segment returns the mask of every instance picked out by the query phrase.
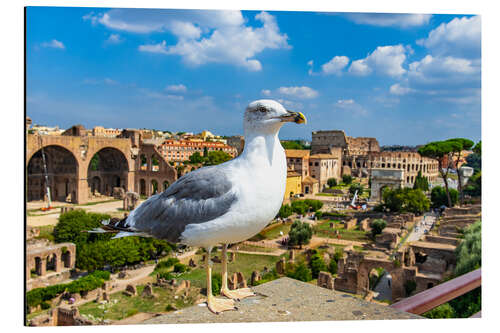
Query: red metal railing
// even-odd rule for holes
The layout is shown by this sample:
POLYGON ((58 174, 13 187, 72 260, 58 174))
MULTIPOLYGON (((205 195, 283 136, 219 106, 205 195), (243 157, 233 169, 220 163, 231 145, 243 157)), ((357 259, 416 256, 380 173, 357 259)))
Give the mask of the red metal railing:
MULTIPOLYGON (((391 305, 392 308, 416 314, 421 314, 464 294, 476 288, 481 286, 481 268, 458 277, 412 296, 404 299, 391 305)), ((471 317, 481 317, 481 312, 479 312, 471 317)))

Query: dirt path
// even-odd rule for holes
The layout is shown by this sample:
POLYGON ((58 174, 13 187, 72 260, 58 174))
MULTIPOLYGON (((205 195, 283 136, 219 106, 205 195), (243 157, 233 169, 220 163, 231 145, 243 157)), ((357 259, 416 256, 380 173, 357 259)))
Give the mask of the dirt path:
MULTIPOLYGON (((78 205, 63 203, 61 205, 57 204, 57 206, 65 206, 72 207, 76 209, 83 209, 88 212, 100 213, 117 214, 123 214, 122 208, 124 203, 120 200, 117 201, 105 202, 92 205, 78 205)), ((36 226, 53 225, 57 224, 60 213, 60 208, 54 208, 49 211, 45 212, 39 211, 30 211, 27 217, 27 225, 32 226, 36 226), (35 216, 28 216, 30 215, 37 215, 35 216)), ((27 208, 28 209, 34 209, 39 208, 40 204, 38 203, 33 203, 29 202, 27 208)), ((138 202, 141 203, 142 201, 138 202)))
POLYGON ((252 251, 248 251, 236 250, 228 249, 228 252, 240 253, 247 254, 261 255, 274 256, 279 256, 286 252, 285 250, 277 250, 273 252, 264 252, 252 251))

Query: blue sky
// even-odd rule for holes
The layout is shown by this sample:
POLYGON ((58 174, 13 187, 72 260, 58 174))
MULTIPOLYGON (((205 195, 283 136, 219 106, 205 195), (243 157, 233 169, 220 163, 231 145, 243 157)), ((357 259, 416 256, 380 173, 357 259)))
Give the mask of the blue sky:
POLYGON ((174 131, 200 131, 206 129, 222 135, 242 134, 242 114, 249 101, 262 98, 276 99, 290 109, 304 112, 308 119, 306 126, 285 125, 279 137, 309 139, 313 130, 344 129, 349 136, 373 136, 382 144, 419 144, 451 137, 466 137, 478 142, 481 136, 481 22, 479 16, 292 12, 161 10, 83 8, 29 7, 27 12, 27 113, 37 124, 56 125, 65 128, 78 123, 90 128, 96 125, 123 128, 150 128, 174 131))

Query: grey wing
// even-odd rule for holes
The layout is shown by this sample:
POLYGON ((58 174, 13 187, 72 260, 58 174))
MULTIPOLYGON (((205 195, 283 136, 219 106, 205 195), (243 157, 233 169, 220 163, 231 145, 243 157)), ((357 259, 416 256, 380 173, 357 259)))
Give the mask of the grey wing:
POLYGON ((163 239, 173 242, 179 242, 179 238, 188 224, 207 222, 225 214, 236 200, 236 196, 232 190, 232 183, 221 169, 216 167, 206 167, 191 172, 180 178, 162 193, 151 197, 134 210, 127 219, 126 224, 135 230, 147 233, 156 238, 163 239))

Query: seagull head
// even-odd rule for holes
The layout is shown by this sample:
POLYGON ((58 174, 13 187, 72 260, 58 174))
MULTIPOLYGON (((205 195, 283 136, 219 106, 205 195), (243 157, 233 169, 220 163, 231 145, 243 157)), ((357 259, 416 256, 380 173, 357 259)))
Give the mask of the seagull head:
POLYGON ((247 131, 258 134, 272 134, 277 133, 283 124, 287 122, 294 122, 298 124, 306 123, 306 117, 301 113, 287 110, 277 101, 264 99, 251 102, 246 109, 244 117, 244 125, 245 131, 247 131))

